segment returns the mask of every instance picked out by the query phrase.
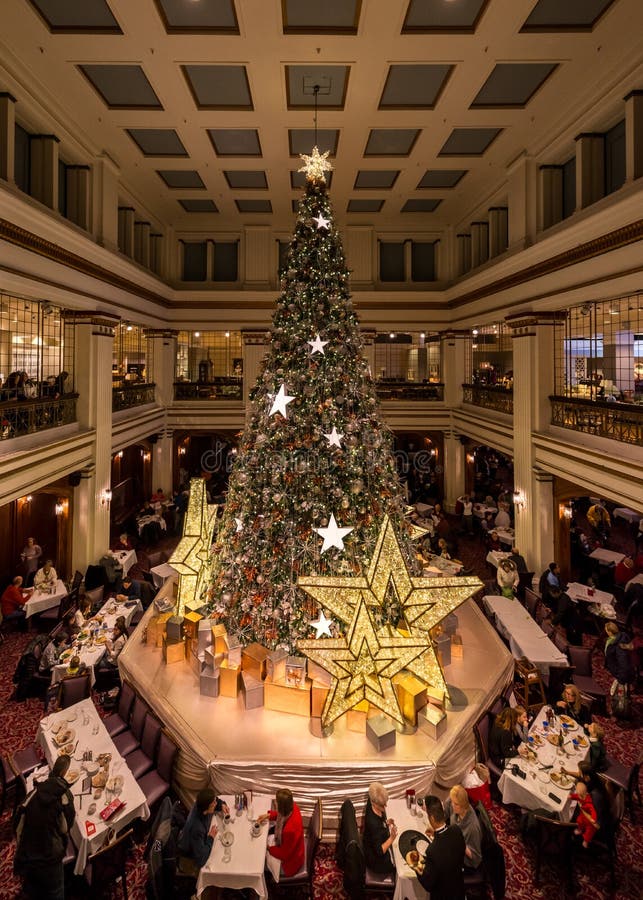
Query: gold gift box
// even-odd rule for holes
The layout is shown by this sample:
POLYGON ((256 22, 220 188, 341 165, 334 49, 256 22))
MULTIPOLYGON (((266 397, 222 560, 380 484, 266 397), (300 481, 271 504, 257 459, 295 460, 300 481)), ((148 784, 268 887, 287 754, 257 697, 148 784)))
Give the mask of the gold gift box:
POLYGON ((163 634, 162 643, 162 651, 163 659, 167 665, 185 660, 186 656, 186 642, 184 638, 179 641, 168 641, 167 636, 163 634))
POLYGON ((185 612, 183 623, 184 634, 191 639, 197 639, 199 626, 198 624, 203 617, 201 614, 194 611, 185 612))
POLYGON ((172 613, 168 612, 154 616, 149 620, 147 628, 147 643, 161 648, 166 631, 166 622, 172 617, 172 613))
POLYGON ((228 660, 223 660, 220 666, 219 673, 219 694, 226 697, 235 698, 238 696, 240 688, 240 681, 241 669, 239 665, 231 665, 228 660))
POLYGON ((366 734, 366 722, 368 717, 369 705, 368 701, 364 700, 346 712, 346 728, 350 731, 366 734))
POLYGON ((453 659, 463 659, 463 647, 462 638, 460 634, 456 633, 451 637, 451 654, 453 659))
POLYGON ((216 653, 223 653, 227 652, 227 645, 225 641, 227 633, 225 626, 221 623, 216 625, 212 626, 212 636, 214 648, 216 653))
POLYGON ((312 681, 311 694, 311 714, 313 718, 320 718, 326 701, 327 696, 330 690, 330 684, 317 681, 312 681))
POLYGON ((438 707, 444 711, 445 705, 445 695, 443 690, 436 688, 429 684, 426 689, 428 702, 438 707))
POLYGON ((254 642, 242 649, 241 658, 241 667, 243 672, 246 672, 259 680, 264 680, 266 676, 266 667, 269 650, 258 642, 254 642))
POLYGON ((404 718, 413 725, 417 725, 417 720, 418 710, 427 705, 426 685, 413 675, 405 675, 402 674, 394 676, 393 681, 398 702, 404 718))
POLYGON ((306 678, 304 684, 297 687, 289 685, 284 681, 275 682, 268 678, 264 681, 264 707, 274 711, 289 713, 306 717, 310 717, 311 703, 311 680, 306 678))

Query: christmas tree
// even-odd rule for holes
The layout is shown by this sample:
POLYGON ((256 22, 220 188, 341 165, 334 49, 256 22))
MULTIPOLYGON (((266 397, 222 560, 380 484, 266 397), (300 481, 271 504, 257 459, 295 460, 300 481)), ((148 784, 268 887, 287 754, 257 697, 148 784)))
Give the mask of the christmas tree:
MULTIPOLYGON (((358 575, 368 567, 383 515, 387 513, 398 535, 403 536, 403 552, 410 567, 414 568, 414 555, 403 518, 404 503, 391 451, 391 436, 379 415, 374 387, 349 292, 349 278, 339 233, 335 226, 324 175, 331 165, 316 149, 305 160, 306 191, 301 201, 273 323, 270 346, 258 380, 250 396, 249 417, 230 478, 225 510, 213 549, 212 576, 206 599, 212 616, 223 621, 229 633, 238 633, 243 643, 256 641, 270 648, 282 645, 294 650, 297 640, 311 637, 311 620, 318 611, 314 600, 296 585, 299 575, 358 575)), ((376 625, 396 624, 399 612, 391 602, 377 612, 376 625)))

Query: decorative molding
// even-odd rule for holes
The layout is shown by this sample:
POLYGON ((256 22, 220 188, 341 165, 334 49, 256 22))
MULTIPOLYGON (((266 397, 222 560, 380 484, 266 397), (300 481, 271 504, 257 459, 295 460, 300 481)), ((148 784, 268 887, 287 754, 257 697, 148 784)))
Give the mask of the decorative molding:
POLYGON ((441 341, 446 341, 460 339, 469 339, 472 335, 471 329, 454 329, 448 328, 437 332, 441 341))
POLYGON ((179 331, 178 329, 164 328, 144 328, 144 336, 147 338, 161 338, 170 340, 173 339, 178 339, 179 331))
POLYGON ((553 326, 567 318, 567 311, 555 311, 535 313, 531 312, 517 313, 506 316, 504 320, 513 333, 512 336, 514 339, 528 336, 534 336, 536 333, 535 328, 538 326, 553 326))
POLYGON ((267 345, 270 340, 270 333, 266 329, 262 330, 242 330, 241 334, 243 346, 256 345, 267 345))
POLYGON ((115 329, 118 325, 120 321, 120 317, 116 315, 104 312, 87 311, 68 309, 62 309, 62 318, 71 321, 75 325, 91 325, 93 329, 92 334, 99 336, 104 336, 113 339, 115 329))

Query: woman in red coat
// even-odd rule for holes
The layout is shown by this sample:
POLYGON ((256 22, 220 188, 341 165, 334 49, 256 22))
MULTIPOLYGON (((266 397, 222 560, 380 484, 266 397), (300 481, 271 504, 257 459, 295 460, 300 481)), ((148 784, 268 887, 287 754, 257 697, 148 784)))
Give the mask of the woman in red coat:
POLYGON ((290 877, 296 874, 304 864, 305 858, 305 850, 303 824, 300 810, 294 802, 292 792, 288 789, 279 789, 275 794, 277 810, 259 816, 258 821, 264 821, 269 818, 274 824, 274 844, 268 846, 268 853, 281 861, 281 873, 286 877, 290 877))

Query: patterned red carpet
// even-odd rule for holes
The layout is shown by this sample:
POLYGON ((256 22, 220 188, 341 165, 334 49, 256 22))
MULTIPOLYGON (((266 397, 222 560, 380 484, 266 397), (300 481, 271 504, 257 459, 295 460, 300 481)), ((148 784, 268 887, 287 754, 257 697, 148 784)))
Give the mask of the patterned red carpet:
MULTIPOLYGON (((562 867, 555 858, 545 863, 539 888, 534 887, 534 850, 520 835, 518 814, 496 804, 492 811, 492 819, 505 852, 507 867, 507 899, 512 900, 547 900, 564 895, 562 867)), ((638 809, 638 823, 634 824, 626 813, 618 839, 618 885, 616 893, 611 893, 606 865, 590 853, 576 868, 578 883, 577 894, 585 900, 613 897, 617 900, 642 897, 643 867, 643 810, 638 809)), ((4 753, 24 746, 33 740, 42 711, 42 701, 33 699, 18 704, 10 699, 13 687, 11 680, 19 656, 28 639, 25 634, 12 634, 3 642, 0 657, 0 752, 4 753)), ((643 750, 642 699, 640 693, 634 696, 634 715, 632 721, 625 725, 601 717, 597 718, 605 728, 608 754, 630 766, 643 750)), ((338 898, 349 900, 342 887, 341 873, 335 865, 333 844, 322 844, 317 860, 314 899, 338 898)), ((0 900, 19 897, 21 887, 12 870, 14 845, 12 838, 9 809, 0 818, 0 900)), ((142 843, 134 847, 128 872, 128 889, 130 900, 144 900, 146 872, 142 843)), ((485 569, 483 548, 477 539, 469 541, 462 540, 459 553, 465 563, 484 578, 490 578, 485 569)), ((607 686, 611 679, 602 666, 602 652, 594 653, 595 676, 607 686)), ((67 897, 83 897, 82 882, 71 879, 67 897)), ((113 897, 123 896, 115 891, 113 897)))

